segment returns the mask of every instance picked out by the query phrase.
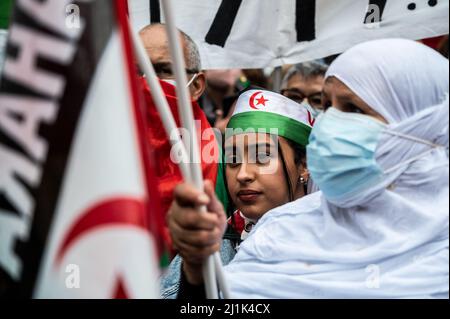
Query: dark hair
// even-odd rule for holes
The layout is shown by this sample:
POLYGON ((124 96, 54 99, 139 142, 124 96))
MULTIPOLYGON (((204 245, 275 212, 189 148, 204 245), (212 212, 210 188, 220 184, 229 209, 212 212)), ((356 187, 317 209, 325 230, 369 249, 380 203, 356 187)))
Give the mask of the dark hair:
POLYGON ((294 151, 295 156, 294 161, 297 166, 298 166, 301 164, 305 165, 306 163, 306 147, 295 142, 289 139, 286 139, 288 143, 294 151))
MULTIPOLYGON (((306 164, 306 148, 302 145, 299 144, 291 140, 286 138, 286 142, 287 141, 289 146, 293 149, 294 153, 294 162, 297 166, 301 165, 305 166, 306 164)), ((293 194, 294 185, 291 184, 291 180, 288 172, 284 154, 283 153, 281 148, 279 148, 280 157, 283 164, 283 168, 288 187, 290 201, 294 201, 294 192, 293 194)), ((305 184, 305 194, 307 189, 305 184)))

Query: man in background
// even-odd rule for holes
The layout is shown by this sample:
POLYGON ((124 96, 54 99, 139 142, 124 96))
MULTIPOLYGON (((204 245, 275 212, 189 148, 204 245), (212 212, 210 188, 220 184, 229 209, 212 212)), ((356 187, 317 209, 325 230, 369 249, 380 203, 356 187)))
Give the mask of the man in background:
MULTIPOLYGON (((212 181, 216 186, 216 193, 226 207, 228 197, 225 189, 220 160, 220 148, 211 126, 197 102, 204 92, 206 84, 205 75, 202 71, 199 51, 193 40, 180 30, 180 39, 184 53, 186 68, 186 74, 189 88, 192 99, 192 108, 195 122, 200 123, 197 133, 201 139, 202 171, 204 178, 212 181), (212 131, 213 134, 204 134, 212 131)), ((151 95, 150 89, 144 77, 140 82, 146 105, 147 140, 153 150, 155 161, 155 172, 159 182, 157 187, 161 197, 161 207, 164 214, 166 214, 172 202, 174 188, 183 180, 178 164, 172 161, 171 153, 173 149, 151 95)), ((176 85, 173 68, 173 64, 170 52, 168 36, 165 26, 161 24, 154 24, 145 27, 140 32, 140 36, 149 58, 154 67, 174 118, 178 127, 182 127, 177 106, 176 85)), ((170 239, 167 235, 166 239, 170 244, 170 239)))
POLYGON ((298 64, 293 66, 288 71, 283 81, 281 94, 291 99, 300 104, 306 104, 312 109, 315 116, 317 116, 319 112, 323 110, 322 101, 322 92, 326 74, 328 67, 325 63, 315 61, 298 64))
MULTIPOLYGON (((161 24, 151 24, 141 30, 139 34, 149 57, 157 75, 160 79, 169 83, 174 84, 175 77, 173 71, 173 64, 170 52, 168 36, 165 25, 161 24)), ((206 80, 204 72, 202 70, 200 54, 197 46, 193 40, 185 33, 179 30, 185 59, 186 69, 186 74, 192 99, 196 101, 201 97, 205 90, 206 86, 206 80)))

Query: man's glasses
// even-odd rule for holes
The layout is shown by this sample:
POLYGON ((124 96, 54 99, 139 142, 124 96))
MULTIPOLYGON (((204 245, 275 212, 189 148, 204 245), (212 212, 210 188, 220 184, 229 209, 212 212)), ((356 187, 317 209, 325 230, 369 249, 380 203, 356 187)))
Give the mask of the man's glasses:
POLYGON ((307 96, 304 93, 297 89, 285 89, 281 91, 282 95, 300 104, 306 99, 311 106, 316 109, 321 110, 323 109, 322 100, 322 94, 321 92, 317 92, 307 96))
MULTIPOLYGON (((161 79, 172 79, 174 78, 174 74, 172 70, 172 65, 169 63, 154 63, 153 66, 155 70, 156 75, 161 79)), ((193 69, 185 69, 186 73, 186 74, 191 75, 199 73, 199 70, 193 69)))

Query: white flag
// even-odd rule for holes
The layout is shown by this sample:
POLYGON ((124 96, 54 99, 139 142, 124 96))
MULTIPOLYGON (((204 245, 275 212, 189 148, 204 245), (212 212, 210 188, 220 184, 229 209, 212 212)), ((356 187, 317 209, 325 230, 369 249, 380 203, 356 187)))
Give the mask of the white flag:
POLYGON ((142 128, 139 124, 139 111, 133 89, 134 72, 126 27, 126 3, 119 0, 101 0, 79 1, 79 8, 73 6, 71 1, 49 0, 44 2, 32 1, 17 1, 15 11, 18 17, 11 23, 8 47, 19 54, 7 54, 0 89, 0 282, 7 283, 0 296, 12 297, 61 298, 159 298, 159 268, 157 234, 150 229, 157 226, 150 215, 159 213, 153 204, 159 199, 149 197, 149 163, 143 148, 142 128), (81 12, 79 27, 68 27, 64 8, 68 6, 73 14, 81 12))

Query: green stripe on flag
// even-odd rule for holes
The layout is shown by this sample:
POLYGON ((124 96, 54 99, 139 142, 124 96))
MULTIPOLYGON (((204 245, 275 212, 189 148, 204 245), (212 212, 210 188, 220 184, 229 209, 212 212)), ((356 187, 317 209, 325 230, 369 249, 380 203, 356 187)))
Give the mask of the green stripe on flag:
POLYGON ((0 0, 0 29, 7 29, 9 25, 10 17, 11 11, 12 13, 12 8, 13 0, 0 0))
POLYGON ((303 146, 307 146, 309 142, 309 138, 312 128, 302 123, 282 115, 265 112, 245 112, 233 116, 228 124, 228 128, 237 129, 242 129, 244 132, 249 129, 253 129, 257 134, 259 130, 263 130, 267 133, 271 134, 271 129, 278 129, 278 135, 289 139, 303 146))
POLYGON ((169 267, 170 263, 169 251, 165 251, 161 254, 163 255, 160 258, 160 267, 161 269, 165 269, 169 267))

